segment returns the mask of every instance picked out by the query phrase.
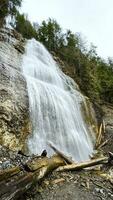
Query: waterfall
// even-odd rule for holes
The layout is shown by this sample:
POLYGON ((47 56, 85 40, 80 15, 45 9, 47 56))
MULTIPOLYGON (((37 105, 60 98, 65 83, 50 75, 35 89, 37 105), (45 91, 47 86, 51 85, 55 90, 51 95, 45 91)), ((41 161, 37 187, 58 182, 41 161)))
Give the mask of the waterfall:
POLYGON ((81 109, 81 104, 84 100, 84 98, 77 88, 77 86, 72 80, 72 79, 63 74, 54 60, 50 54, 42 44, 38 42, 34 39, 27 41, 26 47, 26 51, 23 56, 23 60, 22 69, 27 82, 28 92, 29 97, 30 115, 32 123, 32 133, 28 140, 28 146, 30 153, 36 154, 40 154, 45 148, 50 156, 53 152, 48 146, 48 141, 51 141, 58 149, 62 151, 67 155, 78 161, 82 161, 88 159, 93 150, 93 146, 92 142, 91 135, 88 131, 87 125, 86 125, 82 116, 81 109))

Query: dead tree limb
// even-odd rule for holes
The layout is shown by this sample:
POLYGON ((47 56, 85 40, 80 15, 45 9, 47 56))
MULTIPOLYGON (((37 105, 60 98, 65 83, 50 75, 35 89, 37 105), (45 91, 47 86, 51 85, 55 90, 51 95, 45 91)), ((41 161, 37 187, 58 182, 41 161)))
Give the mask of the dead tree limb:
POLYGON ((60 157, 57 155, 55 155, 50 158, 34 159, 36 160, 28 163, 28 167, 30 168, 32 172, 25 172, 24 174, 17 177, 13 177, 13 178, 7 181, 3 181, 2 186, 0 192, 0 200, 11 200, 15 199, 16 200, 18 198, 30 188, 36 183, 40 181, 49 173, 50 173, 59 166, 61 166, 65 164, 64 160, 60 157))
MULTIPOLYGON (((0 181, 0 200, 12 200, 21 199, 21 195, 23 194, 35 184, 38 183, 43 180, 45 176, 53 171, 53 170, 57 168, 57 171, 69 171, 79 170, 84 168, 89 167, 96 165, 110 163, 113 161, 113 155, 110 151, 109 153, 109 157, 104 157, 77 164, 76 163, 65 165, 65 162, 63 158, 60 158, 62 157, 58 155, 54 155, 50 158, 45 157, 41 158, 42 157, 36 158, 36 157, 26 163, 26 165, 29 170, 30 171, 21 171, 21 169, 17 167, 17 169, 11 169, 4 172, 5 175, 3 175, 4 179, 2 178, 1 180, 3 181, 0 181), (19 172, 21 173, 16 173, 19 172), (10 174, 9 172, 10 170, 10 174)), ((3 171, 2 170, 1 177, 3 176, 2 175, 3 171)))
POLYGON ((100 149, 106 145, 109 141, 111 139, 108 139, 106 140, 101 144, 98 146, 98 149, 100 149))
POLYGON ((70 158, 65 155, 63 154, 65 153, 63 153, 56 148, 51 142, 48 142, 49 145, 55 152, 56 153, 62 158, 67 162, 65 163, 71 164, 75 162, 70 158))
POLYGON ((21 171, 20 168, 21 167, 16 166, 18 167, 14 167, 9 169, 1 170, 0 173, 0 181, 8 179, 8 178, 13 176, 17 174, 21 171))
POLYGON ((103 119, 102 124, 103 133, 105 133, 106 129, 105 121, 103 119))
POLYGON ((79 170, 84 168, 89 167, 96 165, 108 163, 108 157, 104 157, 100 158, 88 161, 79 163, 77 164, 72 164, 64 166, 57 168, 56 172, 57 171, 61 171, 59 172, 64 171, 72 171, 79 170))
POLYGON ((101 143, 102 137, 102 128, 103 126, 101 122, 99 129, 98 134, 98 135, 95 147, 97 148, 101 143))

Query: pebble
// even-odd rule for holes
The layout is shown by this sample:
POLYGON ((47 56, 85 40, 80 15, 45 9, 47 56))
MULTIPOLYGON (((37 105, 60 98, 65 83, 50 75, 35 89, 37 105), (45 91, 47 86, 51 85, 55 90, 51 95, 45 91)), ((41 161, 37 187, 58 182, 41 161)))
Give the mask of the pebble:
POLYGON ((4 169, 9 168, 13 166, 9 160, 6 160, 6 161, 2 163, 2 168, 4 169))

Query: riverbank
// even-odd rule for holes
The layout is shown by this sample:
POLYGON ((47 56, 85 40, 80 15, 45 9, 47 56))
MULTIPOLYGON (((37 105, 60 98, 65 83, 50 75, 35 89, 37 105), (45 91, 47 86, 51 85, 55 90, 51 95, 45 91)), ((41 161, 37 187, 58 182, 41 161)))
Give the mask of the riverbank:
MULTIPOLYGON (((54 172, 46 178, 42 184, 38 185, 34 188, 33 192, 31 194, 31 191, 26 194, 26 198, 28 200, 69 200, 67 199, 74 200, 80 200, 78 199, 85 200, 83 199, 90 200, 112 200, 113 198, 113 186, 112 182, 113 172, 113 167, 111 166, 104 166, 100 165, 95 168, 89 169, 91 170, 85 169, 80 171, 72 172, 65 172, 61 173, 57 172, 54 172)), ((112 106, 104 106, 102 107, 104 114, 105 128, 105 135, 103 135, 103 141, 108 140, 108 141, 105 146, 102 147, 100 152, 105 155, 107 155, 109 151, 113 151, 113 144, 112 146, 113 138, 113 110, 112 106)), ((26 199, 23 196, 23 200, 26 199)))

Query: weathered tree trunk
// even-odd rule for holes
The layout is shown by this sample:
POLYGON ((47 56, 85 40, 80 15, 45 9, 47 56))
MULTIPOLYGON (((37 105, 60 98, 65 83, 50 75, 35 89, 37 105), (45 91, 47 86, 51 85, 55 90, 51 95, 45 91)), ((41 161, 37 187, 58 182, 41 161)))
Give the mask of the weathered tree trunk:
POLYGON ((29 189, 36 183, 40 182, 47 174, 52 172, 53 170, 57 168, 57 171, 72 171, 82 169, 88 167, 89 167, 100 164, 105 164, 107 163, 112 164, 113 158, 113 153, 109 152, 109 157, 103 157, 98 159, 94 159, 89 161, 76 164, 76 163, 65 165, 65 162, 63 158, 60 157, 62 156, 56 155, 55 155, 50 158, 45 157, 41 157, 37 158, 38 157, 33 158, 32 160, 27 162, 25 166, 24 164, 24 170, 23 170, 19 167, 15 167, 11 169, 6 170, 2 170, 0 173, 0 200, 12 200, 21 199, 22 194, 23 194, 29 189))
POLYGON ((60 151, 50 142, 48 143, 49 145, 55 152, 56 153, 62 158, 67 162, 65 163, 71 164, 75 162, 70 158, 65 155, 60 151))
POLYGON ((0 173, 0 181, 5 180, 19 173, 20 172, 20 168, 18 167, 14 167, 10 169, 1 170, 0 173))
MULTIPOLYGON (((55 155, 50 158, 42 158, 33 160, 28 162, 25 167, 27 166, 30 171, 31 169, 31 172, 23 172, 23 175, 15 176, 10 179, 6 181, 6 179, 5 177, 9 178, 9 171, 13 171, 10 173, 12 177, 12 173, 14 175, 15 170, 13 167, 12 169, 7 171, 8 172, 8 176, 6 176, 6 171, 3 173, 2 173, 1 177, 4 177, 4 182, 3 180, 1 183, 0 196, 0 200, 11 200, 16 199, 22 195, 26 191, 34 184, 37 182, 41 181, 47 174, 51 172, 59 166, 61 166, 65 164, 64 160, 60 157, 57 155, 55 155)), ((3 178, 1 179, 2 181, 3 179, 3 178)))
POLYGON ((106 157, 101 157, 103 158, 96 159, 89 161, 76 164, 72 164, 64 166, 58 168, 57 171, 70 171, 79 170, 84 168, 89 167, 96 165, 108 163, 108 159, 110 158, 106 157))
POLYGON ((95 147, 98 148, 98 147, 101 143, 102 137, 102 130, 103 124, 101 123, 99 128, 98 135, 95 147))

